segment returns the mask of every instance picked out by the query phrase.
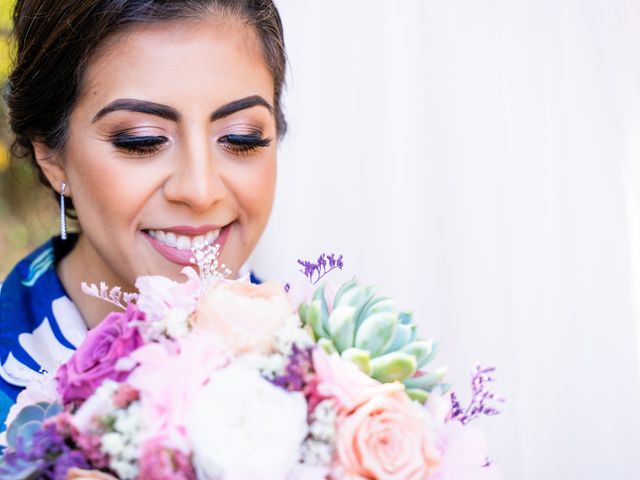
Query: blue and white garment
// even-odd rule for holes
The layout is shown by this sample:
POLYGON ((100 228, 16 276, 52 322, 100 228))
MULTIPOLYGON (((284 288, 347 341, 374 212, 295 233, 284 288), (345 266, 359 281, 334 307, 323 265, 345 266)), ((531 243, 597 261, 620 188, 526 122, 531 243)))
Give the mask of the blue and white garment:
POLYGON ((56 272, 55 266, 74 244, 75 237, 63 242, 56 236, 40 247, 16 265, 0 288, 0 432, 5 429, 4 421, 11 406, 19 393, 31 380, 42 377, 43 373, 53 371, 62 363, 67 361, 86 336, 87 328, 78 310, 65 291, 56 272))

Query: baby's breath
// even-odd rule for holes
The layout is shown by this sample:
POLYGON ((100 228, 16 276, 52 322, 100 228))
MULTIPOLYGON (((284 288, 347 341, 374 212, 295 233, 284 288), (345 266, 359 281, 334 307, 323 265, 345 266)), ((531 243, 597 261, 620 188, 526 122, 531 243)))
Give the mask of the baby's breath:
POLYGON ((191 249, 194 255, 191 262, 197 265, 199 271, 199 275, 205 289, 217 280, 221 280, 228 276, 232 273, 224 264, 220 264, 218 260, 220 245, 202 242, 195 245, 193 245, 191 249))

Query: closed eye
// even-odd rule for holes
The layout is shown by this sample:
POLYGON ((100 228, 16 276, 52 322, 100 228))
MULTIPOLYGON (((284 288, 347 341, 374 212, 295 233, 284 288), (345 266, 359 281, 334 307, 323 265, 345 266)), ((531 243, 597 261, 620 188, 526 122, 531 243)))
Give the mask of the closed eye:
POLYGON ((218 139, 218 142, 227 150, 233 153, 243 155, 248 155, 255 152, 261 148, 265 148, 271 145, 273 139, 267 138, 263 138, 258 134, 229 134, 218 139))
POLYGON ((139 156, 149 156, 159 151, 168 140, 166 137, 160 136, 136 136, 125 134, 116 134, 111 140, 112 144, 117 148, 131 154, 139 156))

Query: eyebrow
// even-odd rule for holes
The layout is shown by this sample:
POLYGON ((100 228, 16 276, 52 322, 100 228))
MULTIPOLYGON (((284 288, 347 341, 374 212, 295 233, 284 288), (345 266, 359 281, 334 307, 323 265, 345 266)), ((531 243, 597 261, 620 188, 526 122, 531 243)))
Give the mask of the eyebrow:
MULTIPOLYGON (((92 123, 94 123, 109 113, 122 110, 127 111, 155 115, 172 121, 177 122, 182 118, 181 114, 175 109, 169 106, 156 103, 144 100, 132 99, 117 99, 110 103, 99 111, 93 118, 92 123)), ((257 106, 264 106, 273 116, 273 106, 262 97, 258 95, 254 95, 230 102, 220 107, 213 112, 210 117, 210 121, 214 121, 224 118, 242 110, 257 106)))

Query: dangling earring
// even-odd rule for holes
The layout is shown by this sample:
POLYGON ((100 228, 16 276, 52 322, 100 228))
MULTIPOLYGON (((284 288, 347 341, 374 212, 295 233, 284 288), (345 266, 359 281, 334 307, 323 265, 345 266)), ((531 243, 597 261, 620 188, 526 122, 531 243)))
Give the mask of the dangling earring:
POLYGON ((66 183, 62 181, 61 185, 60 198, 60 231, 62 240, 66 240, 67 238, 66 218, 65 207, 65 195, 64 195, 66 187, 66 183))

